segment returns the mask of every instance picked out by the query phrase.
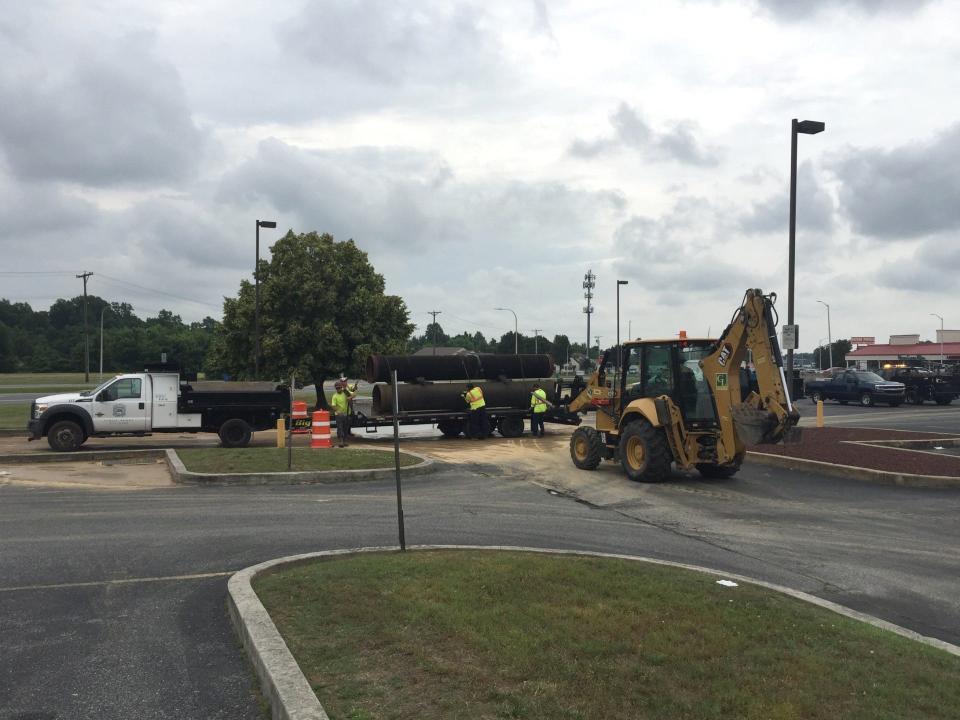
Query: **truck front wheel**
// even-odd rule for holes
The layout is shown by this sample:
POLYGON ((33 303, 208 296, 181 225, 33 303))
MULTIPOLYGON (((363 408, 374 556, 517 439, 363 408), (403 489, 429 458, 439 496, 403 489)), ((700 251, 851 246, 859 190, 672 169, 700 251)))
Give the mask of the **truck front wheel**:
POLYGON ((871 407, 874 403, 872 394, 868 392, 864 392, 860 397, 860 405, 864 407, 871 407))
POLYGON ((220 427, 218 433, 223 447, 232 448, 246 447, 250 441, 252 433, 250 426, 244 420, 237 418, 233 418, 224 422, 220 427))
POLYGON ((660 482, 669 476, 673 457, 663 428, 655 428, 647 419, 639 419, 631 422, 623 429, 619 443, 620 462, 630 480, 642 482, 660 482))
POLYGON ((47 436, 48 443, 53 450, 66 452, 76 450, 85 442, 86 437, 82 429, 76 422, 70 421, 58 421, 49 428, 47 436))

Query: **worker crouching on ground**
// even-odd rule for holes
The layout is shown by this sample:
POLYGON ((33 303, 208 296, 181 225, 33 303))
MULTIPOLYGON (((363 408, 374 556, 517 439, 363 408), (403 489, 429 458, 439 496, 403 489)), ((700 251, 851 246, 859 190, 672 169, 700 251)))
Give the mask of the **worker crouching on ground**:
POLYGON ((350 436, 350 412, 349 408, 353 393, 351 392, 347 383, 343 381, 337 381, 335 384, 335 392, 331 399, 331 407, 335 415, 338 441, 339 447, 345 447, 350 436))
POLYGON ((474 383, 470 383, 467 387, 467 391, 461 395, 469 407, 468 437, 471 439, 483 439, 488 435, 487 424, 487 415, 485 407, 485 402, 482 389, 474 383))
POLYGON ((543 417, 548 408, 552 406, 548 401, 546 391, 542 388, 540 384, 534 384, 530 397, 531 419, 531 435, 535 437, 544 435, 544 422, 543 417))

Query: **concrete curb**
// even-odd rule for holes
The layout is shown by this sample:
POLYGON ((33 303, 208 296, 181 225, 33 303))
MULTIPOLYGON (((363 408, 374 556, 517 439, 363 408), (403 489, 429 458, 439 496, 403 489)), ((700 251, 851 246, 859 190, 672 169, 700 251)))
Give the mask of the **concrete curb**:
MULTIPOLYGON (((174 449, 146 449, 140 450, 57 452, 5 455, 0 455, 0 464, 17 464, 144 459, 164 459, 174 482, 180 484, 207 485, 225 484, 236 485, 291 484, 327 484, 389 479, 395 477, 395 468, 345 470, 218 474, 193 472, 187 470, 174 449)), ((424 475, 437 471, 440 467, 436 460, 404 449, 405 454, 418 458, 422 462, 401 468, 401 476, 406 477, 424 475)), ((380 451, 393 453, 393 449, 380 451)))
MULTIPOLYGON (((243 485, 327 483, 331 484, 351 482, 389 479, 395 477, 395 467, 372 469, 277 472, 217 474, 192 472, 187 470, 173 449, 168 449, 164 458, 176 483, 197 485, 218 484, 243 485)), ((406 477, 425 475, 435 471, 440 467, 434 460, 423 455, 404 450, 405 454, 419 458, 421 462, 417 464, 400 468, 401 476, 406 477)), ((380 451, 393 453, 393 449, 380 451)))
MULTIPOLYGON (((262 690, 269 703, 273 720, 330 720, 266 610, 253 590, 251 583, 256 577, 322 558, 373 552, 398 552, 398 547, 367 547, 310 553, 274 559, 245 569, 233 575, 228 582, 228 608, 237 632, 259 678, 262 690)), ((960 647, 935 638, 931 638, 891 623, 800 591, 748 577, 699 566, 639 556, 595 552, 507 546, 428 545, 412 546, 408 550, 481 550, 516 551, 619 559, 680 568, 763 587, 818 606, 844 616, 931 646, 960 657, 960 647)))
POLYGON ((746 456, 755 463, 793 470, 814 471, 831 476, 897 486, 929 488, 960 488, 960 477, 927 475, 893 472, 798 458, 788 456, 748 451, 746 456))

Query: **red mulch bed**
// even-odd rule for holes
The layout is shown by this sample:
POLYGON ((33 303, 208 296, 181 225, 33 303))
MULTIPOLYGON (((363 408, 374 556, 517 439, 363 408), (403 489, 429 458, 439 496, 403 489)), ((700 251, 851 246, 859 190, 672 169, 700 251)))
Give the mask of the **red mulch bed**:
POLYGON ((922 448, 924 452, 880 446, 867 446, 843 441, 895 440, 917 440, 960 437, 957 433, 929 433, 830 427, 818 428, 803 427, 800 443, 749 446, 748 450, 758 452, 887 471, 927 475, 960 477, 960 455, 938 455, 930 448, 922 448))

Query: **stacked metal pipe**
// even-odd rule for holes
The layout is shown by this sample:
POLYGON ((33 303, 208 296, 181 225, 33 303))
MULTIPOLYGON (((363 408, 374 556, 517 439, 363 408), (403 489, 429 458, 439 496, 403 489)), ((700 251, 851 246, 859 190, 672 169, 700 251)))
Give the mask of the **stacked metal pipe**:
MULTIPOLYGON (((430 411, 447 411, 462 412, 468 408, 462 396, 467 388, 467 383, 459 382, 438 382, 427 384, 406 384, 398 385, 399 409, 403 412, 430 411)), ((538 383, 550 393, 554 382, 550 378, 542 380, 513 380, 476 383, 482 388, 487 408, 529 408, 530 398, 534 384, 538 383)), ((372 410, 375 415, 393 414, 393 387, 389 384, 375 384, 372 393, 372 410)))
POLYGON ((529 379, 550 377, 553 373, 553 360, 548 354, 507 355, 486 353, 468 353, 463 355, 445 356, 403 356, 369 355, 366 364, 366 380, 371 383, 390 382, 392 370, 397 370, 399 382, 453 380, 474 380, 529 379))

